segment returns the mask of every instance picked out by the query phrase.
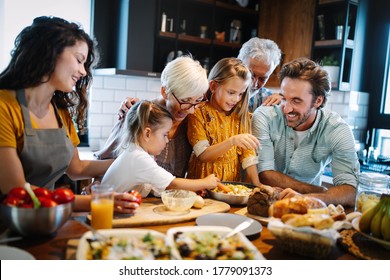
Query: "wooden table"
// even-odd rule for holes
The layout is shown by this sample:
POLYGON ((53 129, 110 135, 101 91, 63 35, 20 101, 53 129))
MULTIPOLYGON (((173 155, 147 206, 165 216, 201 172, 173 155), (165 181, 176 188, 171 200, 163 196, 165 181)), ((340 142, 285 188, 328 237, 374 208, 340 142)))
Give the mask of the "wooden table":
MULTIPOLYGON (((9 246, 14 246, 25 250, 31 253, 36 259, 45 260, 60 260, 69 258, 69 253, 67 256, 67 248, 69 240, 79 239, 88 229, 78 223, 75 219, 86 221, 87 213, 73 213, 72 219, 68 220, 62 228, 55 234, 53 236, 40 238, 25 238, 21 240, 8 243, 9 246)), ((301 260, 307 258, 285 252, 277 244, 275 238, 267 228, 268 227, 264 226, 259 238, 252 240, 253 244, 256 246, 266 259, 277 260, 301 260)), ((139 227, 140 228, 146 228, 166 233, 169 228, 181 226, 194 226, 196 221, 191 221, 189 222, 183 222, 174 224, 153 226, 139 227)), ((337 259, 357 259, 352 255, 336 246, 331 253, 326 259, 334 260, 337 259)), ((232 207, 229 212, 234 213, 242 208, 232 207)))

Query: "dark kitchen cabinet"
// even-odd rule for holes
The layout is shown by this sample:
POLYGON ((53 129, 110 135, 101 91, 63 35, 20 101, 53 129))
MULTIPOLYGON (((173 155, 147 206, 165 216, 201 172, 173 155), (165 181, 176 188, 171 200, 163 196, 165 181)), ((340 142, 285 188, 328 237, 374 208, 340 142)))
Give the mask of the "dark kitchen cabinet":
POLYGON ((205 68, 209 69, 219 60, 224 57, 237 56, 242 43, 257 35, 258 31, 259 17, 259 1, 248 1, 247 7, 242 7, 235 1, 193 0, 158 0, 157 30, 155 56, 155 71, 162 71, 166 63, 178 55, 191 53, 194 58, 201 61, 205 68), (215 37, 217 33, 223 36, 220 40, 215 37), (166 17, 165 29, 163 21, 165 17, 166 17))
POLYGON ((351 80, 353 69, 355 42, 355 35, 358 27, 357 22, 358 11, 359 5, 358 0, 319 0, 317 4, 315 18, 315 25, 312 50, 312 59, 321 63, 325 66, 339 67, 333 78, 332 88, 339 90, 351 90, 351 80))
POLYGON ((236 0, 148 0, 136 1, 114 0, 110 1, 100 0, 95 0, 94 23, 94 34, 101 47, 102 57, 101 68, 110 68, 129 69, 158 72, 162 71, 167 62, 182 54, 190 54, 202 63, 204 67, 210 69, 222 57, 237 56, 242 43, 258 34, 259 18, 259 0, 249 0, 245 7, 239 5, 236 0), (216 32, 220 34, 225 33, 224 38, 220 40, 216 39, 216 32))

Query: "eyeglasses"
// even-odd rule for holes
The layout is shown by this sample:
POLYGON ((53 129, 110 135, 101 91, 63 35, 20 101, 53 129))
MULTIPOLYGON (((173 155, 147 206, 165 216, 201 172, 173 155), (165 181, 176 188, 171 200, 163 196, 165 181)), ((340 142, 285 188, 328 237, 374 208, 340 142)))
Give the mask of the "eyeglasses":
POLYGON ((204 95, 203 100, 197 103, 182 102, 176 97, 174 93, 172 93, 173 96, 179 104, 180 105, 180 109, 184 110, 188 110, 192 108, 190 107, 198 108, 203 107, 205 104, 207 100, 207 99, 204 95))

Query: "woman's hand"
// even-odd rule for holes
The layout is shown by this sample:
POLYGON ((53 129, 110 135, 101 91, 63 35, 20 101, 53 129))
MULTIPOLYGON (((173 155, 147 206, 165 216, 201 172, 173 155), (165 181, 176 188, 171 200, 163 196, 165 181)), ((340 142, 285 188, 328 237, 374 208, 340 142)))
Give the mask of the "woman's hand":
POLYGON ((126 192, 124 193, 114 193, 114 212, 119 213, 133 214, 139 206, 140 205, 134 201, 137 201, 137 198, 133 196, 133 195, 126 192))
POLYGON ((135 103, 139 101, 139 98, 127 97, 121 104, 121 105, 119 109, 118 115, 118 119, 121 120, 125 117, 128 111, 135 103))
POLYGON ((232 146, 235 145, 244 149, 252 149, 254 150, 260 146, 260 142, 259 141, 256 137, 251 134, 239 134, 233 136, 229 139, 231 143, 232 146))

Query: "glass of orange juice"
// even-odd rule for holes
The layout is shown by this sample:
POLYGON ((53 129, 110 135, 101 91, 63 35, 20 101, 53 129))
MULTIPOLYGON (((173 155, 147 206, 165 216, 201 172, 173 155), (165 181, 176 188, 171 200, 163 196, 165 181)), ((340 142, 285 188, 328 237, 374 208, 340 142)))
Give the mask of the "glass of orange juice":
POLYGON ((114 191, 114 187, 111 185, 100 184, 98 185, 93 185, 91 188, 91 224, 93 228, 98 229, 108 229, 112 228, 114 201, 113 197, 114 191))

